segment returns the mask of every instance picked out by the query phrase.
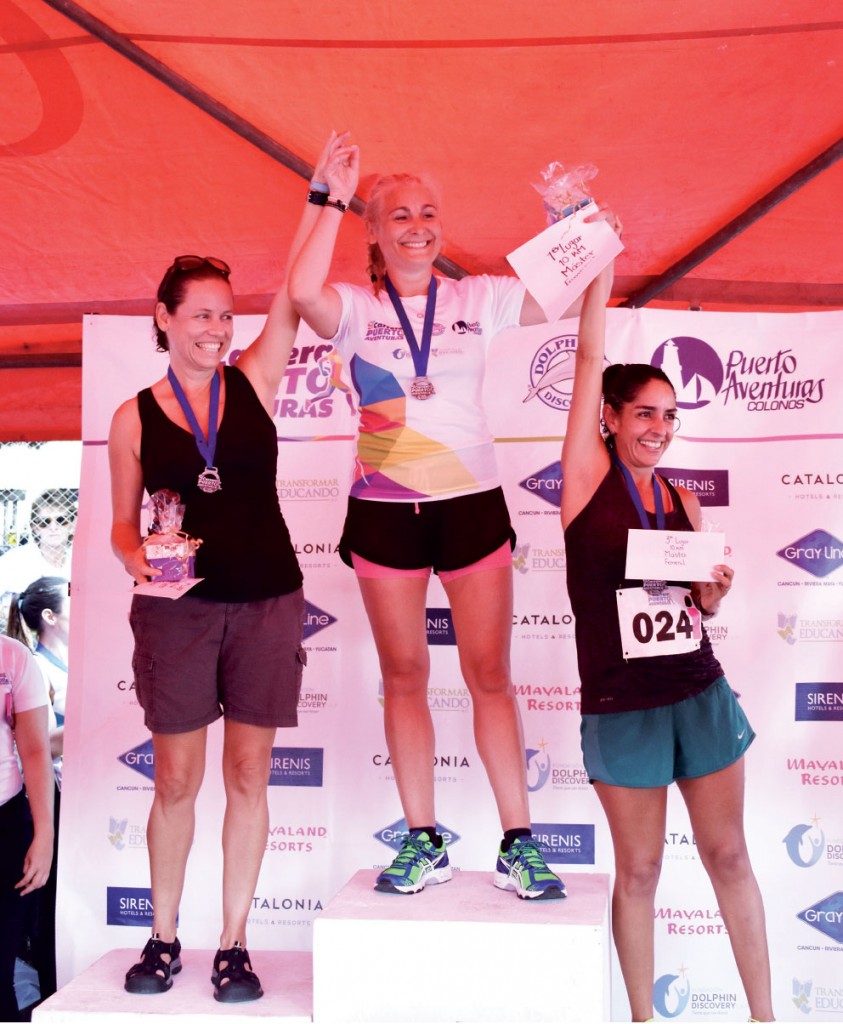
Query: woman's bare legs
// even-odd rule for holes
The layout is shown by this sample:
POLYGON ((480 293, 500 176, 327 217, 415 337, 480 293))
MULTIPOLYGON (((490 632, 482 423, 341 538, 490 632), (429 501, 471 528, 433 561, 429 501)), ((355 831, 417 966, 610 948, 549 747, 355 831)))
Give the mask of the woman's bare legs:
POLYGON ((150 864, 152 899, 154 911, 153 931, 158 933, 162 941, 169 943, 176 938, 176 920, 184 883, 186 864, 193 839, 195 823, 195 801, 203 779, 207 729, 203 728, 186 733, 152 735, 155 763, 155 791, 147 828, 147 845, 150 864))
POLYGON ((419 577, 377 579, 360 577, 358 581, 378 653, 384 688, 384 721, 386 740, 403 810, 409 828, 435 825, 433 771, 435 748, 434 731, 427 698, 430 663, 425 624, 425 611, 428 579, 419 577))
POLYGON ((222 763, 226 802, 222 835, 223 857, 223 924, 220 942, 220 949, 231 949, 236 941, 246 946, 246 922, 251 906, 266 846, 268 830, 268 813, 267 790, 272 746, 276 732, 275 727, 262 727, 226 720, 222 763))
POLYGON ((743 820, 744 798, 744 763, 741 759, 725 769, 699 778, 679 780, 677 784, 687 806, 700 858, 711 880, 748 1000, 752 1018, 763 1021, 773 1021, 770 968, 763 903, 746 848, 743 820))
POLYGON ((641 789, 615 786, 595 781, 594 787, 608 820, 613 842, 616 874, 612 900, 612 931, 628 995, 633 1021, 645 1021, 653 1017, 654 949, 654 912, 655 894, 663 858, 666 815, 666 787, 641 789))
POLYGON ((510 663, 510 646, 513 612, 512 568, 508 566, 469 573, 443 583, 451 606, 462 673, 472 698, 475 741, 494 794, 503 830, 530 827, 525 750, 518 704, 512 687, 510 663))

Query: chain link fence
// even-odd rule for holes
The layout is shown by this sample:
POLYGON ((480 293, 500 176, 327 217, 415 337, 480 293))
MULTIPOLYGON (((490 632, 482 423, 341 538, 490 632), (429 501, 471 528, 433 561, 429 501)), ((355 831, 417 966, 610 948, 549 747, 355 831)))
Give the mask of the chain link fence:
POLYGON ((11 594, 20 592, 42 574, 69 577, 69 562, 78 511, 78 486, 64 486, 71 479, 78 481, 81 464, 81 446, 70 444, 56 452, 57 442, 0 442, 0 630, 5 631, 11 594), (25 578, 34 571, 33 579, 25 578))

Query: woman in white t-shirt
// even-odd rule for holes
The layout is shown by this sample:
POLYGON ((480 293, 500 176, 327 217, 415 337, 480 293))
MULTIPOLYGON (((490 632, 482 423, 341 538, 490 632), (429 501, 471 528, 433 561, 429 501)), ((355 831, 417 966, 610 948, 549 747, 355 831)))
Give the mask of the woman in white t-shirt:
POLYGON ((318 336, 331 341, 357 393, 360 420, 355 471, 339 553, 355 569, 377 648, 383 677, 386 738, 409 833, 395 861, 377 877, 376 890, 409 894, 452 877, 447 851, 436 826, 433 788, 434 732, 427 700, 429 669, 425 607, 430 571, 438 572, 450 602, 462 672, 473 700, 475 739, 494 793, 504 834, 497 860, 494 884, 529 899, 564 897, 564 883, 549 870, 531 834, 523 737, 509 664, 513 600, 511 552, 515 537, 499 482, 491 436, 480 401, 485 361, 490 339, 507 327, 545 322, 543 311, 516 278, 482 275, 457 281, 432 275, 443 237, 436 189, 415 174, 381 177, 373 186, 365 212, 373 287, 327 283, 338 228, 357 187, 359 154, 344 132, 331 138, 324 182, 314 182, 307 200, 323 208, 289 275, 289 292, 295 308, 318 336))
POLYGON ((14 597, 10 606, 7 634, 32 647, 38 664, 44 677, 51 706, 50 723, 51 752, 53 757, 57 783, 60 788, 63 745, 63 734, 68 674, 68 650, 71 600, 68 581, 60 576, 45 576, 33 581, 19 594, 14 597))
POLYGON ((18 944, 25 921, 27 895, 45 884, 49 876, 53 855, 53 808, 54 782, 49 750, 47 707, 48 699, 41 674, 30 651, 16 640, 0 635, 0 834, 2 838, 0 845, 0 1020, 11 1021, 19 1019, 14 989, 14 967, 18 944))

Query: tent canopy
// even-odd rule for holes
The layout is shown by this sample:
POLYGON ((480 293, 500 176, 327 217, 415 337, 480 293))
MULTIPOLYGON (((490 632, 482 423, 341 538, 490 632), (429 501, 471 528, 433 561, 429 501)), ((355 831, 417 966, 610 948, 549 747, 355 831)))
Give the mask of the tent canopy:
MULTIPOLYGON (((556 2, 370 0, 366 4, 255 0, 241 6, 206 0, 80 0, 0 0, 0 188, 4 197, 0 257, 0 387, 17 401, 0 413, 0 438, 78 437, 80 321, 83 312, 148 314, 162 272, 176 253, 216 254, 231 263, 238 310, 262 311, 281 280, 286 253, 305 197, 307 172, 331 129, 349 128, 361 148, 363 200, 372 174, 421 169, 442 185, 447 254, 457 271, 508 273, 505 254, 545 226, 540 197, 531 185, 549 162, 597 165, 593 191, 623 217, 626 249, 618 260, 615 296, 621 302, 654 284, 653 304, 753 310, 793 310, 843 306, 843 247, 837 216, 843 189, 841 106, 843 84, 843 16, 825 0, 714 0, 698 5, 660 0, 572 0, 556 2)), ((347 214, 335 261, 335 278, 363 281, 364 235, 358 218, 347 214)))

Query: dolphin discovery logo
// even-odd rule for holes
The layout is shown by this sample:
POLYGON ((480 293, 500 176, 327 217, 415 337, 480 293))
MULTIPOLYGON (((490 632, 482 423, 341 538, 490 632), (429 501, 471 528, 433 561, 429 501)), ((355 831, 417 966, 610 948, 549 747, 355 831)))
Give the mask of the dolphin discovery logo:
POLYGON ((653 992, 654 1009, 663 1017, 670 1018, 678 1017, 685 1009, 690 1001, 691 989, 690 983, 684 975, 685 969, 681 968, 679 974, 665 974, 655 980, 653 992))
POLYGON ((574 371, 574 360, 577 338, 576 334, 566 334, 549 339, 537 350, 531 362, 529 374, 529 389, 522 402, 528 402, 536 398, 551 409, 566 411, 570 408, 574 371))
POLYGON ((528 792, 535 792, 543 788, 551 776, 552 764, 550 755, 546 749, 547 743, 542 740, 537 748, 527 748, 525 752, 526 757, 528 792))
POLYGON ((818 819, 814 819, 813 824, 798 824, 792 827, 783 840, 789 857, 793 864, 802 868, 813 867, 821 858, 825 844, 825 837, 823 831, 819 827, 818 819))

